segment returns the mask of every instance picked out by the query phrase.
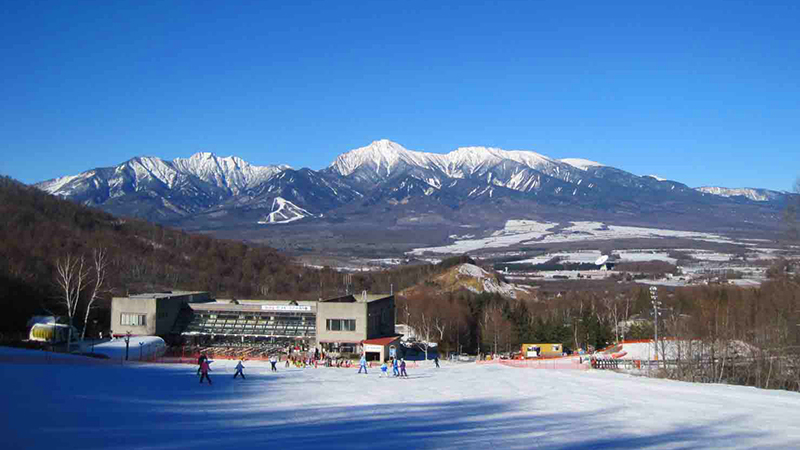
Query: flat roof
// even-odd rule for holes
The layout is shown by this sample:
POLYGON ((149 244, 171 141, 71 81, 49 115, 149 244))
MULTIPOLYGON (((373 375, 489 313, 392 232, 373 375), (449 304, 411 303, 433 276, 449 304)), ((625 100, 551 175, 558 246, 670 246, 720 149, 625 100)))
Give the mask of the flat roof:
POLYGON ((292 304, 285 302, 276 302, 264 302, 240 304, 222 302, 200 303, 192 303, 187 305, 194 311, 209 311, 232 312, 278 312, 307 313, 316 312, 316 302, 303 302, 306 304, 292 304))
POLYGON ((116 298, 145 299, 162 298, 175 297, 180 296, 200 294, 204 294, 208 295, 208 291, 166 291, 164 292, 143 293, 131 295, 124 297, 113 297, 116 298))
POLYGON ((321 300, 319 301, 326 303, 370 303, 376 301, 385 299, 393 296, 393 294, 351 294, 343 296, 337 297, 321 300))

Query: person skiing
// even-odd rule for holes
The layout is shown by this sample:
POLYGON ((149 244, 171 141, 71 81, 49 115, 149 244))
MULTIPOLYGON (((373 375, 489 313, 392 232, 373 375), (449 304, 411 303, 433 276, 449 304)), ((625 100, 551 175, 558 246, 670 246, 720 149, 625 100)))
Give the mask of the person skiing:
POLYGON ((360 361, 360 365, 358 373, 360 374, 362 369, 363 369, 365 374, 367 374, 367 365, 366 361, 365 354, 362 354, 360 361))
POLYGON ((203 353, 202 352, 198 359, 198 364, 197 375, 200 375, 201 373, 202 366, 204 361, 208 360, 207 359, 206 355, 203 353))
POLYGON ((209 363, 207 359, 204 359, 200 367, 201 376, 200 380, 200 384, 202 384, 204 378, 208 380, 210 386, 212 383, 208 374, 210 370, 210 368, 209 363))
POLYGON ((395 377, 399 377, 400 373, 399 371, 398 360, 397 358, 394 358, 392 362, 393 372, 393 376, 395 377))
POLYGON ((271 355, 269 359, 271 366, 271 371, 276 372, 277 372, 276 363, 277 365, 277 358, 274 354, 272 355, 271 355))
POLYGON ((434 356, 434 360, 435 366, 436 368, 440 368, 438 354, 434 356))
POLYGON ((408 375, 406 371, 406 363, 404 359, 401 359, 400 366, 400 377, 403 378, 408 378, 408 375))
POLYGON ((243 379, 247 379, 246 378, 243 373, 243 368, 244 368, 242 359, 240 360, 235 368, 235 373, 233 377, 235 379, 239 374, 243 379))
POLYGON ((384 361, 380 367, 381 371, 380 377, 382 378, 384 377, 388 377, 388 367, 386 362, 384 361))

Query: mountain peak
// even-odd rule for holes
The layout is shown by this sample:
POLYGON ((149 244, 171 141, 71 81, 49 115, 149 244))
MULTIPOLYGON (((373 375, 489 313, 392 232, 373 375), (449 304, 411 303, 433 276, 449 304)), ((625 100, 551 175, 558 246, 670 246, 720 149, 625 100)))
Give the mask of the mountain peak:
POLYGON ((197 152, 189 157, 190 160, 200 160, 215 159, 216 155, 212 152, 197 152))
POLYGON ((348 176, 364 165, 374 166, 376 171, 386 170, 387 175, 397 163, 411 152, 401 145, 387 139, 375 140, 367 146, 358 148, 347 152, 339 156, 330 166, 343 176, 348 176))

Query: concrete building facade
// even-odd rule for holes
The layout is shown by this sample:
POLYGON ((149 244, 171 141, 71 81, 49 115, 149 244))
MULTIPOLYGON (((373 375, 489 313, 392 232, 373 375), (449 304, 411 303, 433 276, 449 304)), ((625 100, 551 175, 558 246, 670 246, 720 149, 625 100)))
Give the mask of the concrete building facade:
POLYGON ((395 304, 393 295, 369 295, 365 293, 359 296, 349 295, 320 301, 317 310, 317 342, 323 351, 338 353, 356 353, 362 351, 362 343, 366 340, 376 338, 394 336, 395 304))
POLYGON ((151 335, 164 336, 170 333, 184 305, 192 303, 209 302, 210 298, 207 292, 173 291, 169 292, 140 294, 127 297, 113 297, 111 311, 111 331, 114 336, 121 336, 129 333, 133 335, 151 335))
MULTIPOLYGON (((111 327, 113 335, 157 335, 176 343, 195 346, 250 346, 264 348, 318 349, 328 354, 360 353, 365 350, 365 340, 395 337, 395 303, 393 295, 349 295, 318 301, 268 300, 212 300, 207 292, 167 292, 113 298, 111 327)), ((381 350, 378 354, 383 357, 389 350, 381 350)))

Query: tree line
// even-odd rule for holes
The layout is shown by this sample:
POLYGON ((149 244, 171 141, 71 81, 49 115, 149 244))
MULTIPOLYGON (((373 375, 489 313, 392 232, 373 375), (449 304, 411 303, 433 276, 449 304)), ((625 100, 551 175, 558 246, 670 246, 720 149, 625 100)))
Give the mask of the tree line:
MULTIPOLYGON (((691 381, 724 382, 768 388, 800 390, 800 279, 789 261, 781 260, 770 268, 767 281, 757 288, 719 284, 659 289, 660 312, 658 330, 662 356, 667 341, 681 343, 676 360, 661 371, 664 376, 691 381)), ((519 351, 522 343, 560 343, 569 351, 602 349, 622 340, 653 339, 655 333, 653 317, 654 311, 649 286, 632 284, 628 289, 616 292, 570 291, 553 295, 540 295, 536 300, 520 300, 505 298, 497 294, 478 294, 468 291, 442 292, 434 287, 414 290, 413 296, 398 296, 397 321, 411 324, 420 335, 418 339, 438 342, 441 352, 499 353, 519 351)))

